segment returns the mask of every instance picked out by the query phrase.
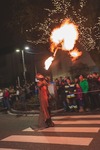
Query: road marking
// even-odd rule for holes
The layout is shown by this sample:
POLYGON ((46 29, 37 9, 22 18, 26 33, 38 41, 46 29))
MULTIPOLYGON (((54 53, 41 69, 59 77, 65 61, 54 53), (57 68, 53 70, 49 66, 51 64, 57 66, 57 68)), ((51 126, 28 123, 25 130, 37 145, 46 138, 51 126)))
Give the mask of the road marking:
POLYGON ((80 119, 85 118, 93 118, 91 119, 95 118, 93 119, 98 118, 100 118, 100 115, 80 115, 78 116, 55 116, 51 118, 54 119, 69 119, 73 118, 74 119, 75 118, 77 119, 82 118, 80 119))
MULTIPOLYGON (((100 128, 92 127, 53 127, 49 128, 46 128, 42 130, 38 130, 38 132, 77 132, 82 133, 80 132, 84 133, 82 132, 87 133, 95 133, 99 132, 99 130, 100 128)), ((29 127, 29 128, 22 130, 24 131, 28 131, 26 132, 30 131, 28 132, 32 131, 36 131, 34 130, 33 129, 29 127)))
POLYGON ((72 124, 91 124, 89 125, 94 124, 100 124, 100 120, 80 120, 68 121, 70 120, 64 121, 65 120, 62 120, 58 121, 54 121, 55 124, 67 124, 65 125, 72 124))
POLYGON ((0 150, 20 150, 22 149, 18 149, 8 148, 0 148, 0 150))
MULTIPOLYGON (((78 137, 77 133, 93 133, 98 133, 100 129, 100 127, 92 127, 91 124, 94 125, 100 125, 100 119, 99 121, 100 115, 86 115, 82 116, 83 115, 79 116, 60 116, 52 117, 53 121, 54 119, 55 127, 46 128, 42 130, 34 129, 34 130, 31 128, 30 127, 23 130, 24 134, 26 132, 33 132, 35 131, 41 133, 37 135, 12 135, 1 140, 1 141, 10 142, 17 142, 38 143, 47 144, 64 145, 62 144, 68 145, 85 146, 89 146, 90 144, 93 140, 92 134, 87 137, 84 136, 78 137), (77 134, 75 135, 72 137, 67 136, 67 132, 70 133, 75 133, 77 134), (85 125, 85 127, 81 126, 77 127, 71 127, 70 128, 70 124, 74 126, 75 125, 85 125), (49 133, 53 133, 53 136, 49 135, 49 133), (66 137, 65 134, 63 137, 63 133, 66 133, 66 137), (48 133, 48 136, 47 134, 45 135, 44 133, 48 133), (58 133, 60 133, 59 136, 58 135, 57 137, 58 133), (62 125, 65 125, 63 128, 62 125), (58 125, 60 126, 55 126, 58 125), (87 128, 86 126, 87 124, 87 128), (68 125, 69 127, 67 127, 68 125)), ((19 150, 17 149, 7 149, 1 148, 1 150, 19 150)))
POLYGON ((31 136, 23 135, 13 135, 11 136, 10 136, 0 141, 13 142, 24 142, 33 143, 37 143, 52 144, 59 144, 63 145, 61 144, 70 145, 75 145, 90 146, 88 145, 92 142, 93 138, 89 138, 77 137, 65 137, 59 136, 61 137, 55 136, 50 137, 52 136, 33 136, 29 135, 31 136))

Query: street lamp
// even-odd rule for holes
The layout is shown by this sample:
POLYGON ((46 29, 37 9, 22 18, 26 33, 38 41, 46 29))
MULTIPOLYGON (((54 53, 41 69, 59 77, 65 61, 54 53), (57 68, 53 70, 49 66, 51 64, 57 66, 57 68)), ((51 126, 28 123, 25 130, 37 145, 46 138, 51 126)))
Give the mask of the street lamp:
POLYGON ((25 46, 25 50, 29 50, 30 48, 27 46, 25 46))
MULTIPOLYGON (((44 53, 42 52, 38 52, 38 53, 34 51, 34 50, 27 46, 25 46, 23 50, 19 49, 16 49, 17 54, 18 53, 21 52, 21 54, 23 65, 23 75, 25 83, 26 85, 27 81, 26 83, 27 80, 26 79, 26 69, 25 56, 24 57, 25 53, 32 55, 40 55, 44 53), (32 50, 32 51, 31 52, 31 50, 32 50)), ((34 61, 34 74, 37 74, 37 67, 34 61)), ((19 77, 18 80, 19 82, 19 77)))
MULTIPOLYGON (((21 51, 22 60, 23 66, 23 73, 25 84, 27 83, 26 80, 26 71, 25 58, 24 52, 26 52, 24 50, 16 49, 16 51, 17 53, 21 51)), ((26 50, 30 49, 28 48, 30 47, 25 47, 26 50)))

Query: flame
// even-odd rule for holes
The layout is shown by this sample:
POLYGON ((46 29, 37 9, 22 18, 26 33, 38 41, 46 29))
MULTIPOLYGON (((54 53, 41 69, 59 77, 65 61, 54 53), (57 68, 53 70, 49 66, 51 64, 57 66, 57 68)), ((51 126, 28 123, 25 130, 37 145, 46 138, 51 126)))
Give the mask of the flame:
POLYGON ((78 38, 78 33, 76 25, 75 26, 72 22, 71 24, 70 22, 68 19, 64 21, 59 28, 55 28, 52 32, 50 38, 52 44, 51 45, 51 51, 54 52, 55 48, 60 44, 61 44, 61 48, 62 50, 66 50, 68 51, 72 50, 74 46, 76 41, 78 38))
POLYGON ((77 50, 79 49, 75 49, 71 51, 70 54, 72 58, 72 61, 76 60, 76 59, 82 55, 82 52, 80 51, 77 50))
POLYGON ((48 69, 52 63, 53 59, 54 61, 54 56, 53 58, 52 56, 48 58, 45 62, 45 69, 48 70, 48 69))
MULTIPOLYGON (((74 48, 75 43, 78 38, 78 33, 77 26, 75 24, 71 23, 69 19, 65 19, 67 20, 64 20, 60 26, 60 27, 54 29, 51 34, 50 39, 51 43, 51 47, 50 48, 51 52, 53 52, 53 58, 52 56, 48 58, 45 62, 45 68, 47 71, 50 66, 52 62, 53 61, 58 49, 60 48, 61 50, 70 51, 74 48)), ((74 59, 78 57, 78 55, 80 55, 77 51, 77 53, 73 51, 73 52, 70 53, 70 54, 74 59)))

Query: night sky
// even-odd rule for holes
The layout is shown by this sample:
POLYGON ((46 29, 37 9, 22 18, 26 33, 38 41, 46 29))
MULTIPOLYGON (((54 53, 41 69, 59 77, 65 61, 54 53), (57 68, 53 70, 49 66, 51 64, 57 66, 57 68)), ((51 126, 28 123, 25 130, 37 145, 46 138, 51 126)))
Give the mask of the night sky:
MULTIPOLYGON (((12 8, 11 4, 12 0, 0 0, 0 54, 5 54, 13 51, 15 47, 16 47, 14 42, 13 39, 13 32, 11 32, 7 27, 7 23, 8 25, 9 20, 11 20, 12 16, 12 8)), ((50 7, 51 3, 50 0, 29 0, 32 5, 44 8, 45 7, 50 7)), ((17 0, 13 0, 15 1, 17 0)))
POLYGON ((3 48, 4 50, 6 46, 7 47, 9 44, 8 40, 9 42, 8 38, 9 40, 9 35, 10 35, 8 30, 6 30, 6 25, 8 21, 10 18, 10 10, 9 12, 10 8, 8 1, 4 0, 1 0, 0 5, 0 54, 2 50, 3 52, 3 48))

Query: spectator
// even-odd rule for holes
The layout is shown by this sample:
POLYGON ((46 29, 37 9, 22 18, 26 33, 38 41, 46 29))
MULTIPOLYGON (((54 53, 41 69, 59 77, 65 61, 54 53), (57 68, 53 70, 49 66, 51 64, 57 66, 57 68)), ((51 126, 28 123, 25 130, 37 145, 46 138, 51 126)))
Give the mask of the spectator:
POLYGON ((55 83, 56 82, 51 81, 50 78, 51 77, 46 77, 46 81, 48 82, 48 86, 49 96, 49 105, 51 106, 51 110, 52 108, 57 109, 57 96, 58 98, 57 91, 57 87, 55 83))
POLYGON ((83 93, 84 106, 86 111, 90 111, 91 106, 89 97, 88 93, 89 89, 89 85, 87 79, 85 79, 84 75, 80 75, 79 77, 80 83, 79 83, 83 93))
POLYGON ((13 106, 16 100, 16 94, 15 90, 13 86, 10 86, 9 89, 10 98, 10 102, 11 108, 13 106))
POLYGON ((70 111, 77 111, 77 107, 78 108, 76 103, 75 94, 75 85, 68 76, 67 81, 67 85, 65 85, 65 90, 67 98, 67 101, 69 105, 70 111))
POLYGON ((65 85, 66 87, 66 82, 64 81, 62 81, 61 86, 61 99, 63 103, 64 112, 65 111, 69 111, 68 103, 66 97, 66 90, 65 85))
POLYGON ((3 92, 0 88, 0 106, 4 105, 3 104, 3 92))
POLYGON ((16 100, 19 101, 20 99, 20 89, 17 85, 16 90, 16 100))
POLYGON ((83 97, 82 90, 79 84, 80 83, 76 83, 76 99, 78 100, 79 112, 84 112, 84 107, 83 109, 84 104, 83 97))
POLYGON ((99 110, 100 105, 99 102, 99 91, 98 91, 100 88, 99 87, 98 74, 94 73, 90 75, 88 75, 89 88, 90 94, 89 92, 91 102, 91 106, 93 110, 99 110))
POLYGON ((8 110, 10 110, 10 105, 9 98, 10 96, 9 91, 6 87, 4 90, 3 97, 4 107, 8 110))

